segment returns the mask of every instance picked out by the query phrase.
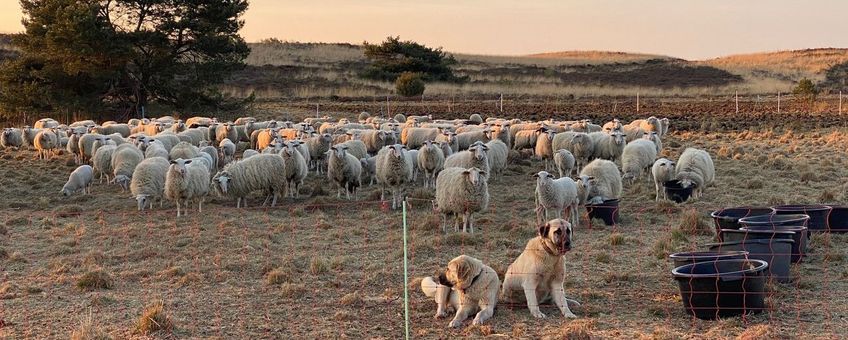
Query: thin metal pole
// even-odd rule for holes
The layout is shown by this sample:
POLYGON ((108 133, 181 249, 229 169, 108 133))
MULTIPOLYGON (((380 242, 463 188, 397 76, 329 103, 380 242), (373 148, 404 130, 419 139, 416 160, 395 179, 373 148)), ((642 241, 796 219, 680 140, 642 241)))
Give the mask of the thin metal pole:
POLYGON ((319 118, 319 103, 316 103, 316 118, 319 118))
POLYGON ((735 109, 737 114, 739 113, 739 109, 738 94, 738 89, 735 94, 735 109))
POLYGON ((405 339, 409 340, 409 291, 408 273, 407 246, 407 202, 405 198, 402 203, 403 223, 403 252, 404 256, 403 260, 404 272, 404 305, 405 327, 405 339))
POLYGON ((503 95, 501 92, 500 97, 500 111, 502 114, 503 110, 503 95))
POLYGON ((780 112, 781 97, 781 93, 779 92, 778 92, 778 96, 777 111, 778 115, 780 112))
POLYGON ((839 113, 841 116, 842 112, 842 91, 840 91, 839 94, 839 113))
POLYGON ((636 112, 638 113, 640 109, 640 97, 639 92, 637 92, 636 99, 636 112))

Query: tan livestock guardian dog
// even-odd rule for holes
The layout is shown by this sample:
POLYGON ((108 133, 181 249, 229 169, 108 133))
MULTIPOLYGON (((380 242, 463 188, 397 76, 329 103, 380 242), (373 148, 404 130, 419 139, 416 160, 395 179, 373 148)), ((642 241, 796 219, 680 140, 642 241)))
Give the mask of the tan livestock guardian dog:
POLYGON ((571 249, 572 233, 572 227, 570 223, 562 219, 554 219, 539 228, 539 235, 528 242, 524 250, 519 256, 509 267, 505 275, 501 296, 502 300, 511 303, 521 303, 526 301, 528 308, 533 316, 537 318, 546 318, 539 308, 540 304, 553 300, 565 318, 577 318, 568 307, 568 301, 580 306, 577 301, 566 299, 564 292, 563 284, 565 273, 564 254, 571 249))
POLYGON ((445 273, 436 277, 427 277, 422 280, 421 287, 426 296, 434 298, 438 306, 435 318, 447 317, 447 307, 450 306, 457 311, 449 326, 455 328, 460 327, 465 319, 473 313, 477 313, 473 321, 473 325, 480 325, 492 316, 497 302, 500 283, 497 273, 490 267, 483 264, 480 260, 464 255, 460 255, 449 262, 445 273))

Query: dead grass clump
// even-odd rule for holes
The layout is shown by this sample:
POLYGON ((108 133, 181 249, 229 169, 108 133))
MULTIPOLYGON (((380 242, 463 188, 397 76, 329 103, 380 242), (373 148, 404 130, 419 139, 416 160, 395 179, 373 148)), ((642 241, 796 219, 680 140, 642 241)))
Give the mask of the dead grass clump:
POLYGON ((422 218, 418 218, 412 225, 411 230, 416 230, 418 229, 426 231, 441 231, 441 220, 439 216, 435 214, 428 214, 422 218))
POLYGON ((109 340, 113 339, 110 335, 101 328, 94 323, 92 318, 90 314, 87 319, 81 321, 80 326, 71 333, 70 340, 109 340))
POLYGON ((565 340, 592 340, 592 331, 595 326, 595 321, 590 319, 577 319, 566 323, 561 329, 558 338, 565 340))
POLYGON ((337 321, 349 321, 353 318, 352 314, 346 311, 339 311, 334 314, 333 319, 337 321))
POLYGON ((427 189, 422 188, 418 187, 420 188, 416 188, 413 190, 408 195, 408 197, 415 199, 420 199, 431 200, 435 198, 434 195, 434 191, 427 189))
POLYGON ((604 263, 607 264, 611 262, 611 255, 610 257, 609 253, 603 252, 601 253, 600 253, 596 256, 595 260, 600 263, 604 263))
POLYGON ((787 158, 780 154, 776 154, 771 157, 770 156, 766 164, 775 170, 786 170, 791 166, 791 162, 787 158))
POLYGON ((20 288, 15 284, 8 281, 0 285, 0 300, 13 299, 19 296, 18 292, 19 292, 20 288))
POLYGON ((444 245, 452 246, 473 245, 479 243, 479 239, 474 237, 467 233, 459 232, 455 233, 449 230, 451 229, 449 226, 448 234, 444 236, 443 241, 444 245))
POLYGON ((836 201, 836 194, 833 192, 827 189, 825 189, 818 198, 819 202, 826 203, 831 203, 836 201))
POLYGON ((28 263, 29 261, 19 252, 13 252, 9 257, 9 261, 11 262, 18 263, 28 263))
POLYGON ((277 268, 270 271, 266 274, 266 282, 270 285, 274 285, 281 284, 288 281, 291 275, 287 270, 281 268, 277 268))
POLYGON ((818 180, 817 175, 811 171, 806 171, 800 174, 800 181, 803 183, 814 182, 818 180))
POLYGON ((200 273, 192 272, 187 274, 180 278, 177 282, 180 286, 188 286, 190 285, 199 283, 203 281, 203 277, 200 273))
POLYGON ((66 205, 58 206, 52 210, 56 217, 64 218, 79 215, 83 211, 83 207, 79 205, 75 204, 70 204, 66 205))
POLYGON ((362 298, 359 292, 358 291, 354 291, 343 296, 340 301, 341 304, 347 306, 356 306, 362 303, 362 298))
POLYGON ((101 269, 95 269, 97 270, 90 271, 82 275, 77 281, 76 285, 80 290, 85 291, 91 291, 101 289, 111 289, 114 285, 114 281, 112 277, 101 269))
POLYGON ((732 157, 733 153, 732 148, 728 145, 724 145, 720 147, 720 148, 716 153, 716 155, 720 158, 728 159, 732 157))
POLYGON ((713 235, 713 228, 710 226, 696 209, 688 209, 682 213, 678 227, 679 230, 690 235, 713 235))
POLYGON ((623 234, 619 233, 613 233, 609 235, 610 245, 614 246, 623 245, 625 242, 625 238, 623 234))
POLYGON ((306 291, 304 284, 298 284, 287 282, 282 284, 281 285, 281 294, 285 297, 290 298, 301 295, 306 291))
POLYGON ((329 265, 327 261, 323 258, 319 257, 315 257, 310 261, 309 268, 309 272, 313 275, 319 275, 325 273, 329 270, 329 265))
POLYGON ((164 309, 164 302, 160 300, 152 304, 145 308, 136 324, 136 331, 141 334, 148 335, 159 332, 170 333, 174 327, 173 322, 171 318, 164 309))
POLYGON ((777 334, 771 326, 764 324, 750 326, 737 337, 738 340, 751 340, 766 339, 770 339, 783 338, 778 334, 777 334))
POLYGON ((746 187, 748 189, 754 190, 758 189, 762 189, 764 187, 764 183, 759 179, 754 179, 746 182, 746 187))

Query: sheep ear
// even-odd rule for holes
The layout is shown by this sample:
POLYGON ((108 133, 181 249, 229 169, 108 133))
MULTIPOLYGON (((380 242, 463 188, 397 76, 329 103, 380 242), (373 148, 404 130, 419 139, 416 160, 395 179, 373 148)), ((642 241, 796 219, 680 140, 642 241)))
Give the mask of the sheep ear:
POLYGON ((532 177, 536 178, 540 177, 538 173, 534 173, 533 175, 532 173, 532 177))
POLYGON ((176 164, 176 162, 177 161, 173 160, 168 161, 171 163, 169 164, 176 164))
POLYGON ((193 161, 190 159, 189 160, 185 160, 184 164, 189 164, 193 161))

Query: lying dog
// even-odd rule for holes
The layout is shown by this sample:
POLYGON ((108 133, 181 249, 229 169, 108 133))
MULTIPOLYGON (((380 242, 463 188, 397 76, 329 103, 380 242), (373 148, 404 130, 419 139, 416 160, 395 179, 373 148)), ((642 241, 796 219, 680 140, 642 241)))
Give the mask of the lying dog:
POLYGON ((509 267, 505 275, 501 296, 502 300, 512 303, 519 303, 526 301, 528 308, 533 316, 537 318, 546 318, 539 308, 540 304, 553 301, 559 308, 565 318, 576 318, 567 305, 569 301, 579 306, 576 301, 566 299, 564 292, 563 284, 565 273, 564 254, 571 249, 572 225, 563 219, 554 219, 539 228, 539 235, 528 242, 524 250, 519 256, 509 267))
POLYGON ((497 302, 500 283, 497 273, 490 267, 485 265, 479 260, 462 254, 450 261, 445 272, 437 277, 425 277, 421 283, 421 288, 425 295, 434 298, 438 306, 435 318, 447 317, 447 309, 448 305, 456 310, 455 318, 449 323, 450 327, 456 328, 461 326, 463 321, 473 313, 477 313, 473 321, 474 326, 481 324, 492 316, 497 302))

